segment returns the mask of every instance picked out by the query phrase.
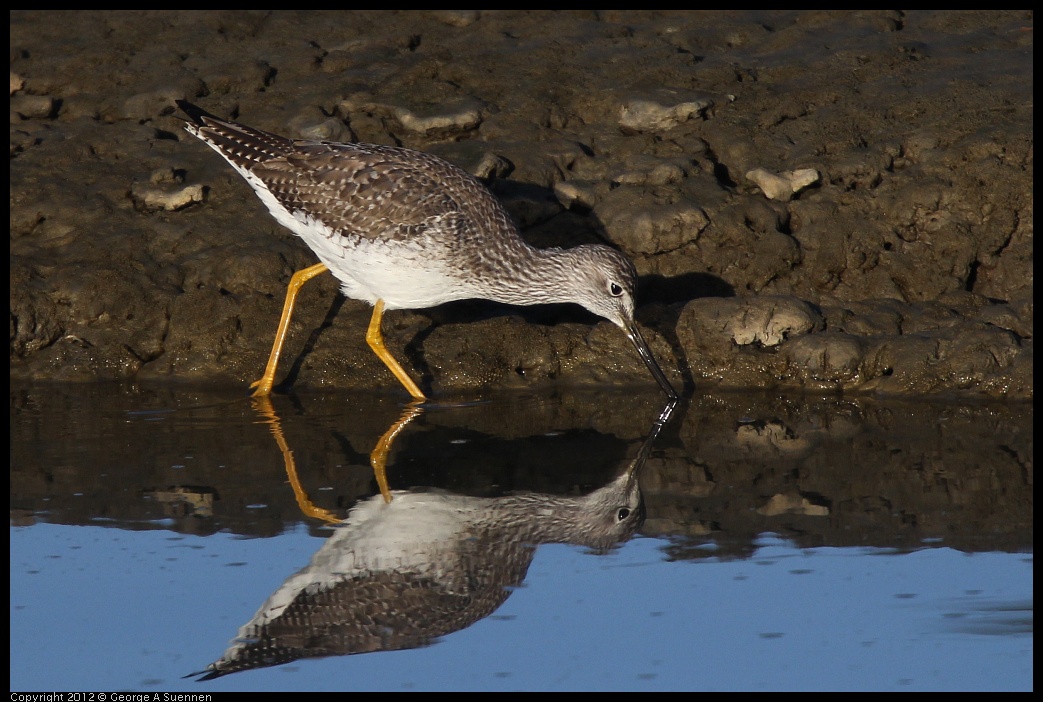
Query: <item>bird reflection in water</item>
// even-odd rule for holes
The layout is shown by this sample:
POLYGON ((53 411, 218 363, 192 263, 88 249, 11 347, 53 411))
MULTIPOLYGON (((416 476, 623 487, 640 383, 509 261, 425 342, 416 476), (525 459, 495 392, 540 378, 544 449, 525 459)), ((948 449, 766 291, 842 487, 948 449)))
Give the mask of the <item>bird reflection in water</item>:
POLYGON ((439 490, 389 490, 386 477, 386 461, 395 437, 424 410, 419 403, 410 404, 378 442, 370 457, 381 493, 356 504, 343 520, 311 503, 297 478, 293 456, 268 397, 254 399, 256 409, 267 423, 284 457, 288 475, 304 514, 335 524, 335 530, 305 568, 289 578, 243 627, 222 657, 204 670, 187 676, 208 680, 232 673, 288 663, 297 659, 414 648, 432 644, 440 637, 465 628, 494 612, 523 580, 539 543, 569 543, 604 552, 628 540, 644 521, 644 509, 637 478, 656 437, 674 411, 674 401, 664 408, 638 453, 624 473, 605 486, 581 498, 522 492, 497 498, 463 496, 439 490))

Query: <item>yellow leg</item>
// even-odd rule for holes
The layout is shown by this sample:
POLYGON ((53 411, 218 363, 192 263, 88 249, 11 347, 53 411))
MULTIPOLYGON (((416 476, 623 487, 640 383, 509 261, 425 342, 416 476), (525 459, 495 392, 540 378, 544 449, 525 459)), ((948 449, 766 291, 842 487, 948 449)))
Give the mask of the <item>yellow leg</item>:
POLYGON ((278 361, 287 332, 289 323, 297 296, 301 288, 306 282, 328 270, 325 264, 319 263, 294 273, 288 286, 282 314, 273 345, 271 353, 262 378, 251 384, 250 388, 256 388, 253 394, 254 397, 268 396, 271 392, 278 361))
POLYGON ((283 456, 284 464, 288 479, 295 494, 299 507, 306 516, 320 519, 331 524, 336 524, 342 521, 334 514, 323 508, 315 506, 310 500, 300 481, 297 471, 293 454, 283 434, 280 422, 268 396, 262 396, 253 400, 255 410, 261 415, 263 423, 267 424, 283 456))
POLYGON ((387 457, 391 450, 394 439, 408 423, 424 412, 418 400, 407 405, 399 419, 381 436, 370 455, 370 460, 379 489, 386 503, 390 503, 392 499, 386 476, 386 469, 387 457))
POLYGON ((366 340, 373 351, 383 362, 410 394, 417 400, 425 400, 426 397, 385 347, 381 331, 381 323, 384 306, 383 300, 377 300, 367 333, 366 340))

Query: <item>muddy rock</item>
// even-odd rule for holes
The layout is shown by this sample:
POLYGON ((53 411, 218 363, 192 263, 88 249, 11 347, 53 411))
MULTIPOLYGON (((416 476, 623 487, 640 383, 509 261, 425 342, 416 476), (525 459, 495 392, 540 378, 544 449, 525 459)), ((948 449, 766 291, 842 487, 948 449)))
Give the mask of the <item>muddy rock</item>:
MULTIPOLYGON (((267 357, 289 275, 316 262, 306 246, 274 221, 237 172, 185 131, 174 100, 187 99, 218 115, 297 138, 400 144, 438 154, 483 178, 536 246, 605 242, 628 253, 642 277, 638 315, 662 363, 677 384, 908 394, 1032 397, 1033 175, 1032 12, 879 11, 617 11, 73 12, 11 12, 10 197, 10 354, 12 377, 78 379, 193 377, 242 386, 258 378, 267 357)), ((475 391, 502 386, 652 382, 618 329, 575 311, 487 307, 476 317, 448 308, 392 312, 384 320, 389 348, 436 392, 475 391)), ((397 388, 364 342, 368 306, 341 298, 336 281, 317 279, 302 294, 277 382, 397 388)))
POLYGON ((820 392, 835 391, 914 395, 961 392, 1000 396, 1024 397, 1032 394, 1031 342, 1010 329, 984 321, 982 313, 991 313, 996 306, 983 302, 974 313, 974 302, 954 295, 956 305, 937 303, 910 304, 887 300, 844 307, 815 308, 794 297, 705 298, 687 303, 679 319, 676 334, 686 352, 697 384, 711 384, 729 388, 753 387, 820 392))

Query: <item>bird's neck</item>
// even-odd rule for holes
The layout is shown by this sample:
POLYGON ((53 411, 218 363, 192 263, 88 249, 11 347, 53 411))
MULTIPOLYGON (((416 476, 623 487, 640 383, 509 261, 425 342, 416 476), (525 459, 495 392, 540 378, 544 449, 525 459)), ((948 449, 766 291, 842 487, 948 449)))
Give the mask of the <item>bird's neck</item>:
POLYGON ((552 248, 540 249, 519 240, 519 244, 502 252, 502 265, 497 266, 498 280, 483 291, 482 297, 507 304, 524 305, 574 302, 572 279, 575 273, 575 255, 571 249, 552 248))
POLYGON ((584 497, 571 497, 529 493, 505 496, 491 501, 475 523, 475 537, 491 539, 493 543, 513 543, 528 547, 548 543, 565 543, 604 549, 613 544, 615 539, 594 525, 612 523, 598 517, 614 514, 617 505, 628 503, 626 486, 630 481, 629 476, 622 476, 608 485, 584 497))
POLYGON ((507 536, 510 540, 531 545, 546 543, 569 543, 575 536, 575 525, 579 499, 541 494, 519 494, 507 496, 494 500, 478 523, 478 529, 506 530, 511 533, 507 536))

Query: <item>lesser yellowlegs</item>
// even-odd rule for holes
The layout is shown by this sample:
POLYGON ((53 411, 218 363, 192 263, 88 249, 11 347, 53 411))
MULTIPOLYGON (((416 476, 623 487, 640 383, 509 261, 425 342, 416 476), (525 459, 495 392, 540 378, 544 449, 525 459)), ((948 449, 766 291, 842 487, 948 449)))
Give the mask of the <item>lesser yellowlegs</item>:
MULTIPOLYGON (((394 491, 390 503, 378 495, 356 504, 314 556, 309 565, 287 579, 245 624, 220 659, 190 677, 208 680, 232 673, 283 664, 302 658, 346 655, 420 647, 470 625, 494 612, 523 580, 540 543, 571 543, 604 552, 628 540, 644 521, 645 512, 638 477, 656 439, 677 405, 671 401, 659 416, 627 470, 609 484, 581 498, 527 492, 496 498, 470 497, 433 489, 394 491)), ((280 440, 291 483, 297 483, 291 452, 280 440)), ((305 497, 298 503, 310 505, 306 513, 333 522, 305 497)), ((260 410, 265 421, 279 422, 270 403, 260 410)), ((412 412, 395 424, 415 418, 412 412)))
POLYGON ((422 647, 492 614, 522 582, 540 543, 564 542, 605 550, 627 540, 643 522, 644 512, 636 481, 629 473, 583 499, 531 493, 500 498, 476 498, 438 491, 394 491, 394 501, 386 504, 379 494, 355 506, 312 558, 309 565, 286 580, 242 627, 220 659, 193 675, 206 680, 241 671, 278 665, 302 658, 346 655, 422 647))
POLYGON ((279 357, 298 291, 305 282, 329 269, 341 283, 343 295, 375 306, 366 337, 371 348, 413 397, 424 400, 424 394, 385 347, 380 327, 384 310, 426 308, 454 300, 479 298, 513 305, 574 302, 621 327, 660 386, 671 399, 678 397, 643 339, 634 320, 636 271, 623 254, 604 245, 584 245, 569 249, 537 249, 524 241, 501 203, 474 177, 444 160, 423 152, 392 146, 291 139, 218 118, 183 100, 177 104, 192 120, 185 128, 224 157, 248 182, 276 220, 302 238, 321 262, 295 273, 291 279, 275 341, 263 376, 253 384, 256 396, 270 394, 279 357))

